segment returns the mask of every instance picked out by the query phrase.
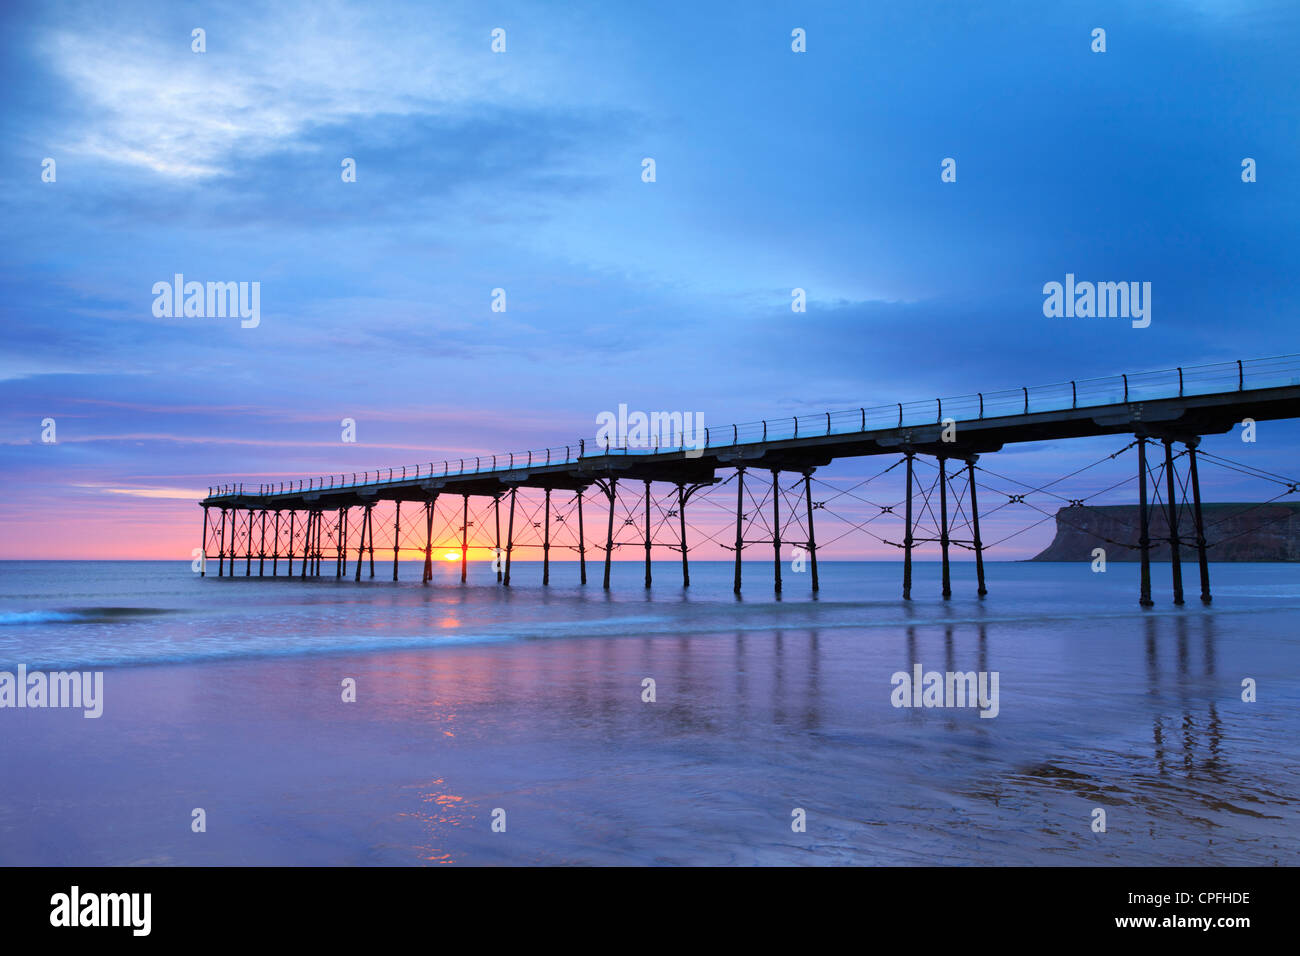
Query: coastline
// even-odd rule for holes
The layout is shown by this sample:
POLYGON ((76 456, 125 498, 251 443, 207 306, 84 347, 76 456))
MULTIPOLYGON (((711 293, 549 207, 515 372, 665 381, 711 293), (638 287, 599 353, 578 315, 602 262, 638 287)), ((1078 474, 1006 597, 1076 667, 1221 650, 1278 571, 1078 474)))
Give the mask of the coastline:
POLYGON ((1297 695, 1287 663, 1295 653, 1290 614, 1142 613, 1135 610, 1065 629, 1054 620, 921 620, 910 626, 765 628, 531 641, 118 667, 108 674, 106 714, 94 722, 70 712, 9 712, 0 756, 8 772, 0 814, 0 864, 324 865, 525 864, 779 864, 1233 865, 1289 863, 1299 849, 1292 746, 1297 695), (994 668, 1002 673, 1002 710, 994 721, 972 711, 899 710, 889 705, 890 674, 915 661, 938 668, 994 668), (1251 673, 1267 691, 1250 710, 1237 699, 1239 674, 1251 673), (1111 808, 1110 832, 1091 833, 1087 814, 1098 803, 1111 808), (808 833, 790 832, 793 807, 807 809, 808 833), (357 703, 342 702, 343 678, 357 680, 357 703), (195 807, 206 812, 207 833, 189 831, 195 807), (655 703, 640 699, 646 676, 658 682, 655 703), (490 830, 496 807, 507 812, 507 832, 490 830))

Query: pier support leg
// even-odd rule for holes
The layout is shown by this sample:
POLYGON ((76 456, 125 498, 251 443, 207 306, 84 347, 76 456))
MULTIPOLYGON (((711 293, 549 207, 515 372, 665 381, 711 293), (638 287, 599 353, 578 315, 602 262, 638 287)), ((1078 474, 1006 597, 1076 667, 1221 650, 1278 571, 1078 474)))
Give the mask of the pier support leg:
POLYGON ((349 507, 342 507, 340 514, 340 527, 338 537, 338 545, 340 553, 341 567, 341 577, 346 578, 348 574, 348 563, 347 546, 349 526, 349 507))
POLYGON ((906 456, 906 494, 903 579, 903 600, 911 600, 913 533, 913 495, 914 473, 914 453, 908 452, 906 456))
POLYGON ((583 491, 581 488, 577 493, 578 535, 578 548, 580 568, 580 583, 584 585, 587 583, 587 573, 585 557, 585 534, 583 520, 583 491))
POLYGON ((1154 604, 1151 598, 1149 518, 1147 494, 1147 478, 1146 438, 1138 435, 1139 487, 1139 511, 1140 533, 1139 541, 1140 559, 1140 606, 1150 608, 1154 604))
POLYGON ((400 539, 400 499, 395 502, 395 506, 393 556, 393 567, 392 578, 394 582, 398 581, 400 539))
POLYGON ((308 572, 308 566, 310 558, 310 544, 314 513, 308 509, 305 518, 303 533, 303 544, 304 548, 302 558, 302 565, 300 577, 305 578, 308 572))
POLYGON ((266 555, 265 546, 265 536, 267 521, 267 510, 263 509, 261 513, 261 522, 259 542, 259 577, 264 577, 264 564, 266 555))
POLYGON ((303 542, 303 575, 305 579, 308 575, 315 579, 316 573, 316 529, 320 521, 321 511, 312 511, 308 514, 312 521, 307 530, 307 537, 303 542))
POLYGON ((1212 603, 1207 556, 1199 483, 1196 449, 1199 439, 1185 443, 1189 453, 1189 466, 1193 497, 1193 507, 1200 578, 1200 599, 1205 604, 1212 603))
POLYGON ((780 594, 782 590, 781 559, 780 549, 781 543, 781 529, 779 515, 780 490, 779 483, 779 470, 773 469, 771 473, 772 477, 773 536, 774 586, 775 593, 780 594))
POLYGON ((201 537, 201 549, 200 576, 205 578, 206 574, 207 546, 208 512, 208 505, 203 505, 203 519, 201 537))
MULTIPOLYGON (((225 518, 223 514, 223 536, 226 540, 223 543, 223 551, 225 542, 231 546, 226 554, 229 559, 228 575, 233 577, 235 573, 234 563, 235 557, 235 522, 236 514, 234 510, 230 508, 229 513, 229 531, 227 532, 225 528, 225 518)), ((222 572, 219 567, 219 574, 222 572)), ((223 508, 223 512, 227 510, 223 508)))
POLYGON ((365 551, 367 522, 370 514, 370 509, 367 507, 363 509, 359 532, 356 563, 356 567, 354 577, 354 582, 359 583, 361 579, 365 551))
POLYGON ((1166 493, 1166 510, 1171 552, 1171 570, 1175 605, 1184 605, 1184 601, 1179 534, 1178 504, 1172 450, 1172 440, 1167 438, 1163 441, 1165 449, 1166 493))
POLYGON ((461 583, 465 584, 467 580, 468 504, 468 497, 467 493, 463 498, 462 533, 461 560, 461 583))
POLYGON ((967 471, 970 505, 972 514, 973 536, 977 577, 977 594, 981 599, 987 595, 979 520, 979 513, 975 475, 975 463, 978 456, 973 456, 967 460, 967 471))
POLYGON ((347 527, 347 509, 338 509, 338 527, 334 529, 334 576, 339 579, 343 579, 343 529, 347 527))
POLYGON ((614 515, 616 499, 616 491, 617 479, 611 477, 608 481, 606 492, 609 508, 607 530, 607 540, 605 552, 604 566, 603 587, 607 591, 610 587, 611 565, 612 556, 614 515))
POLYGON ((279 526, 280 528, 280 511, 277 509, 274 514, 273 551, 273 577, 278 576, 279 526))
POLYGON ((941 530, 940 539, 942 555, 942 597, 948 600, 951 596, 950 563, 949 549, 950 545, 949 528, 947 512, 947 491, 946 458, 940 456, 938 460, 939 464, 939 476, 941 507, 941 530))
POLYGON ((435 492, 425 504, 426 542, 424 552, 424 564, 422 578, 422 585, 428 585, 432 578, 431 538, 437 492, 435 492))
POLYGON ((652 583, 651 568, 651 484, 650 480, 644 480, 645 490, 644 507, 645 519, 645 538, 644 542, 645 556, 645 587, 650 588, 652 583))
POLYGON ((373 505, 366 506, 366 536, 368 545, 369 578, 374 579, 374 550, 373 527, 373 505))
POLYGON ((510 586, 512 552, 513 546, 513 532, 517 487, 511 487, 510 492, 510 501, 508 525, 505 554, 503 586, 510 586))
POLYGON ((495 524, 494 555, 495 559, 494 563, 498 583, 502 583, 502 568, 503 564, 501 546, 499 505, 500 503, 500 493, 498 492, 494 497, 494 520, 495 524))
POLYGON ((543 566, 543 576, 542 583, 544 587, 549 585, 550 516, 550 506, 551 490, 548 486, 544 491, 544 508, 545 512, 544 521, 543 566))
POLYGON ((291 579, 293 575, 294 545, 294 538, 296 519, 296 510, 291 509, 290 514, 290 520, 288 536, 287 551, 288 568, 287 573, 291 579))
POLYGON ((219 537, 219 577, 224 577, 224 561, 225 557, 224 548, 225 540, 226 508, 221 508, 221 525, 219 537))
POLYGON ((677 488, 679 505, 678 512, 679 516, 681 553, 683 580, 683 587, 690 587, 687 535, 686 532, 685 511, 686 498, 684 484, 678 483, 677 488))
POLYGON ((253 530, 255 522, 255 512, 249 508, 247 521, 246 562, 246 577, 251 576, 251 562, 252 552, 253 530))
POLYGON ((735 539, 735 558, 733 592, 740 595, 742 586, 742 570, 743 532, 743 491, 745 467, 738 467, 737 472, 736 534, 735 539))
POLYGON ((811 479, 812 469, 808 469, 804 473, 805 499, 807 522, 808 541, 807 541, 812 579, 812 591, 815 593, 819 591, 819 584, 814 523, 814 507, 811 494, 811 479))

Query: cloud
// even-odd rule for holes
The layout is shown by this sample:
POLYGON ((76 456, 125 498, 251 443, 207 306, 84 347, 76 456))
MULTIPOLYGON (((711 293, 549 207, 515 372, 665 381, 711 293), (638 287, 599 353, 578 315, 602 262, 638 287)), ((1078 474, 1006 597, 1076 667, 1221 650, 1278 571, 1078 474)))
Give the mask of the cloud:
POLYGON ((485 37, 477 45, 459 41, 442 12, 420 5, 375 10, 341 3, 310 3, 241 10, 169 12, 129 6, 110 14, 65 17, 39 43, 56 77, 68 86, 95 122, 69 134, 68 151, 144 169, 164 178, 187 180, 229 175, 232 156, 255 157, 285 149, 313 128, 374 115, 430 115, 453 106, 521 101, 526 89, 502 61, 493 59, 485 37), (191 29, 197 22, 206 32, 207 53, 191 52, 191 29), (414 17, 421 21, 421 31, 408 28, 414 17), (78 31, 61 26, 68 21, 80 23, 78 31))
MULTIPOLYGON (((145 498, 193 501, 203 497, 206 493, 206 489, 190 489, 166 487, 145 488, 104 488, 98 489, 106 493, 145 498)), ((81 487, 95 487, 82 485, 81 487)))

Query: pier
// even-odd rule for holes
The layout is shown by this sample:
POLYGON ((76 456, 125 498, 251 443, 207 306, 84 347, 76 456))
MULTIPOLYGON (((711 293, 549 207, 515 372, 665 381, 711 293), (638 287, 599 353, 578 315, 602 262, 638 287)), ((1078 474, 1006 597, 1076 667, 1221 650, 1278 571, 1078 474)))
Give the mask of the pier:
MULTIPOLYGON (((742 592, 744 552, 771 549, 773 589, 782 591, 782 545, 802 548, 809 566, 811 590, 818 592, 816 514, 826 503, 814 499, 815 472, 840 458, 892 458, 880 474, 905 469, 904 501, 881 506, 881 517, 902 523, 894 538, 878 538, 902 552, 902 597, 912 599, 912 560, 920 547, 937 545, 942 563, 941 598, 952 597, 950 557, 954 547, 974 552, 978 597, 987 594, 979 496, 1002 498, 999 507, 1017 504, 1048 488, 995 489, 987 462, 1006 445, 1113 435, 1125 442, 1108 460, 1133 452, 1139 521, 1134 540, 1114 543, 1137 551, 1141 562, 1139 603, 1152 607, 1150 509, 1165 508, 1174 604, 1185 603, 1181 556, 1196 553, 1201 601, 1211 602, 1198 458, 1201 437, 1226 433, 1240 424, 1300 417, 1300 356, 1291 355, 979 393, 706 428, 702 447, 580 439, 569 445, 261 484, 227 483, 212 487, 203 501, 203 557, 216 557, 218 576, 371 578, 391 560, 391 578, 397 581, 402 550, 424 552, 423 584, 432 581, 433 542, 458 541, 463 583, 470 547, 493 549, 500 586, 511 586, 512 553, 524 543, 542 548, 542 585, 550 584, 552 550, 576 556, 580 584, 587 584, 592 556, 603 588, 610 588, 610 563, 619 548, 644 550, 645 587, 652 587, 652 553, 668 550, 680 557, 682 585, 690 586, 688 508, 707 496, 715 506, 724 494, 734 499, 734 534, 717 543, 734 552, 734 591, 742 592), (600 506, 604 527, 588 527, 583 508, 594 499, 600 506), (934 527, 919 527, 923 512, 934 527)), ((1253 475, 1282 489, 1270 502, 1298 492, 1295 480, 1253 469, 1253 475)), ((1212 462, 1252 473, 1250 465, 1210 455, 1212 462)), ((1058 500, 1087 508, 1086 501, 1054 495, 1058 500)))

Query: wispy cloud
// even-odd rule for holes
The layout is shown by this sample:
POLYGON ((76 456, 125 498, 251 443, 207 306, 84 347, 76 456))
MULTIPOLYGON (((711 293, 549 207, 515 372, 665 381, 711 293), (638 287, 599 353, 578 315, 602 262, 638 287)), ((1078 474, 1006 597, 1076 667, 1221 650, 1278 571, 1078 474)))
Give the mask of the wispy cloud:
POLYGON ((361 5, 328 2, 278 5, 249 10, 168 11, 129 5, 113 14, 70 18, 93 28, 75 31, 59 26, 46 35, 41 47, 56 75, 68 84, 93 120, 62 145, 71 152, 138 167, 164 177, 187 179, 239 175, 230 162, 234 156, 255 157, 292 148, 312 129, 382 114, 398 116, 431 115, 469 105, 521 101, 528 89, 489 54, 486 35, 478 46, 443 43, 431 51, 428 35, 451 36, 456 30, 444 10, 418 4, 380 11, 361 5), (206 53, 191 51, 191 27, 206 30, 206 53))
MULTIPOLYGON (((206 489, 161 487, 147 488, 118 488, 106 487, 98 489, 106 493, 111 494, 145 498, 185 500, 192 501, 206 493, 206 489)), ((83 487, 95 487, 93 486, 79 486, 83 487)))

